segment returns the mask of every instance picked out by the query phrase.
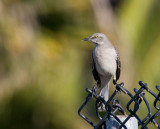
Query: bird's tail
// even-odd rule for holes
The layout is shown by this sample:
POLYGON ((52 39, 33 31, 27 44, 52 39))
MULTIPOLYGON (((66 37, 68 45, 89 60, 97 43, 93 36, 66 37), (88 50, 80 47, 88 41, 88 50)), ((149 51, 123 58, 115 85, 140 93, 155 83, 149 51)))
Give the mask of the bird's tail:
POLYGON ((109 84, 108 82, 105 86, 105 87, 102 88, 100 92, 100 95, 103 96, 105 101, 108 101, 109 93, 109 84))

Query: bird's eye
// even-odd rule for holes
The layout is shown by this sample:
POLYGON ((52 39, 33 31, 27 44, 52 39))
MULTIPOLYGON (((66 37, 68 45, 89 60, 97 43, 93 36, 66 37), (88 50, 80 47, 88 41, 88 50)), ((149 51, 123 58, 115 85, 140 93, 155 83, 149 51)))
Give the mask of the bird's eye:
POLYGON ((92 37, 94 38, 98 38, 97 34, 96 36, 92 37))

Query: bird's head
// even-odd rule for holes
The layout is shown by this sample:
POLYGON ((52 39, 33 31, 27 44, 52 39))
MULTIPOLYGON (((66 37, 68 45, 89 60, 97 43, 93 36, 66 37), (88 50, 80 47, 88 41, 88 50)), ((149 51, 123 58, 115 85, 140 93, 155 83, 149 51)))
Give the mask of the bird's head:
POLYGON ((94 43, 95 45, 99 45, 104 43, 107 39, 107 37, 102 33, 94 33, 94 34, 87 38, 85 38, 81 41, 88 41, 94 43))

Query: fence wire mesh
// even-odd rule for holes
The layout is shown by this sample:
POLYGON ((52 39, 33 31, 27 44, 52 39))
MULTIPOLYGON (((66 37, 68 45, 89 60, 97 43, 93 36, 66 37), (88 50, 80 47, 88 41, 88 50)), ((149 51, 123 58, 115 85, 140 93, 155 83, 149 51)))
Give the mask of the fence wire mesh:
POLYGON ((160 129, 160 125, 156 120, 160 114, 160 108, 158 105, 160 101, 160 86, 155 86, 158 93, 156 94, 151 90, 148 88, 147 83, 142 82, 144 81, 139 81, 140 88, 138 89, 134 88, 135 95, 134 93, 134 95, 125 88, 124 87, 124 83, 118 84, 116 85, 116 89, 108 100, 109 101, 105 101, 103 97, 98 95, 96 91, 98 90, 94 87, 91 89, 87 88, 86 90, 88 93, 88 94, 84 102, 80 107, 78 111, 78 114, 86 121, 95 129, 103 128, 105 129, 107 120, 112 116, 113 117, 118 121, 120 125, 119 129, 123 128, 126 129, 128 128, 125 125, 128 120, 132 117, 135 117, 138 121, 138 126, 142 129, 148 129, 147 125, 150 123, 152 123, 159 129, 160 129), (81 112, 87 104, 91 99, 95 99, 97 101, 95 102, 100 102, 104 104, 105 104, 106 113, 105 114, 103 117, 101 116, 99 111, 96 105, 96 114, 99 119, 99 120, 98 124, 96 124, 89 119, 83 114, 81 112), (126 108, 128 112, 128 115, 121 104, 119 99, 115 99, 116 94, 120 92, 126 94, 130 99, 126 105, 126 108), (140 110, 140 105, 143 101, 144 102, 147 109, 146 116, 145 116, 142 118, 140 118, 137 112, 140 110), (154 100, 153 104, 149 103, 147 99, 146 100, 145 92, 147 92, 150 94, 149 95, 153 96, 154 100), (126 120, 122 121, 117 117, 116 113, 117 111, 126 116, 126 120), (155 108, 156 111, 153 115, 151 109, 151 108, 150 104, 151 105, 155 108))

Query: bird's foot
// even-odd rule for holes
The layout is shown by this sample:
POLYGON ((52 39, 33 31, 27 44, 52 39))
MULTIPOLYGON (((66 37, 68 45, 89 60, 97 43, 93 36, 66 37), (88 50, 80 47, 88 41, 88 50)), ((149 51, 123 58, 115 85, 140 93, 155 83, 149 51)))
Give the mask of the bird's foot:
POLYGON ((92 89, 92 98, 94 95, 93 94, 97 95, 96 94, 97 89, 95 85, 94 85, 92 89))
POLYGON ((106 110, 105 105, 101 100, 97 99, 96 102, 96 110, 97 108, 99 112, 107 111, 106 110))
MULTIPOLYGON (((99 112, 103 112, 106 111, 106 107, 104 103, 100 100, 100 99, 99 97, 96 101, 96 108, 99 112)), ((103 96, 100 97, 105 98, 103 96)))

